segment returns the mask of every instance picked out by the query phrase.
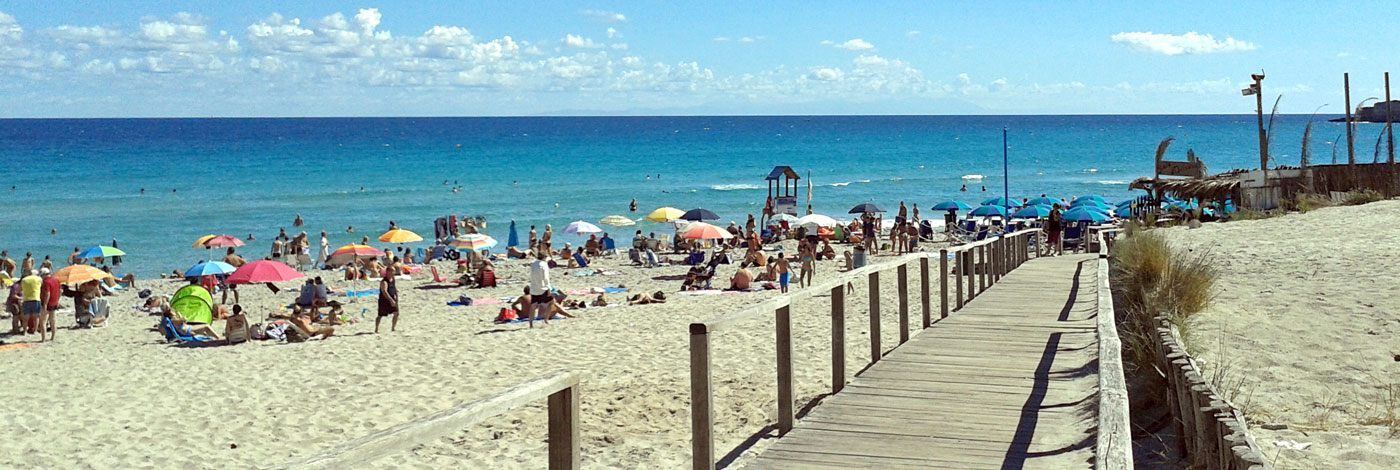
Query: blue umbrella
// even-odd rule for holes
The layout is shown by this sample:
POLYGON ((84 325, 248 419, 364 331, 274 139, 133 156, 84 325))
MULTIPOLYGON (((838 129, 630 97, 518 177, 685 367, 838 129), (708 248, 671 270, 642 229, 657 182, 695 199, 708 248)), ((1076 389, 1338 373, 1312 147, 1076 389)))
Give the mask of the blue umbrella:
POLYGON ((1087 206, 1082 206, 1071 209, 1063 214, 1063 220, 1070 221, 1099 223, 1106 222, 1112 218, 1106 213, 1087 206))
POLYGON ((1038 197, 1040 198, 1035 198, 1028 201, 1028 205, 1043 205, 1052 207, 1056 204, 1058 204, 1062 207, 1069 205, 1063 200, 1058 198, 1048 197, 1038 197))
POLYGON ((1088 196, 1081 196, 1073 200, 1072 203, 1078 203, 1082 201, 1089 200, 1094 200, 1103 204, 1107 204, 1106 199, 1100 196, 1094 195, 1090 195, 1088 196))
POLYGON ((850 214, 869 213, 873 213, 878 212, 880 213, 887 212, 872 202, 860 204, 852 208, 848 213, 850 214))
POLYGON ((516 223, 513 219, 510 224, 508 240, 508 247, 515 247, 519 245, 519 241, 516 227, 516 223))
POLYGON ((209 275, 213 275, 228 274, 233 272, 237 269, 229 264, 219 261, 206 261, 195 264, 184 273, 184 277, 199 277, 209 275))
POLYGON ((937 204, 932 207, 933 210, 968 210, 972 208, 969 205, 961 202, 949 200, 950 201, 944 201, 937 204))
POLYGON ((1014 218, 1018 218, 1035 219, 1048 217, 1053 207, 1038 204, 1034 204, 1025 207, 1015 212, 1012 216, 1014 218))
POLYGON ((983 206, 991 205, 1014 208, 1022 207, 1023 204, 1013 199, 1009 200, 1005 198, 994 198, 982 202, 983 206))
POLYGON ((1101 201, 1089 199, 1085 199, 1083 200, 1077 200, 1070 205, 1070 208, 1083 207, 1091 207, 1097 209, 1102 212, 1109 212, 1113 207, 1101 201))
POLYGON ((997 205, 984 205, 974 209, 971 213, 972 216, 997 216, 1005 218, 1007 215, 1007 211, 1005 207, 997 205))
POLYGON ((1117 208, 1113 213, 1116 217, 1123 218, 1128 218, 1132 216, 1132 205, 1124 205, 1117 208))

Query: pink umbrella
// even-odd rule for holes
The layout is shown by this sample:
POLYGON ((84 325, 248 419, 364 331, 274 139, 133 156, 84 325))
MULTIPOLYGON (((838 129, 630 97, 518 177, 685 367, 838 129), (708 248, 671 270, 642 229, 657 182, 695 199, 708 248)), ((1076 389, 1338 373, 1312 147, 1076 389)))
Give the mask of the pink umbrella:
POLYGON ((246 245, 243 241, 235 237, 224 235, 220 235, 211 238, 203 243, 208 247, 236 247, 246 245))
POLYGON ((245 284, 271 282, 278 282, 304 278, 305 276, 283 263, 272 261, 261 260, 248 263, 240 267, 229 276, 226 282, 233 284, 245 284))

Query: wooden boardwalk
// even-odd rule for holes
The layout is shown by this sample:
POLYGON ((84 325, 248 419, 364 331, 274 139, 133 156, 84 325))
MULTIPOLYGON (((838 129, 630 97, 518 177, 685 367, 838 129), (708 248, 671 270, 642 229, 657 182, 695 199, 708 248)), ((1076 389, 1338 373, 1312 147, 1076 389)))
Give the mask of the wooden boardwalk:
POLYGON ((945 319, 924 330, 861 373, 840 392, 825 399, 746 468, 757 469, 864 468, 941 468, 954 469, 1093 468, 1098 399, 1096 312, 1098 301, 1097 258, 1090 255, 1032 259, 945 319))

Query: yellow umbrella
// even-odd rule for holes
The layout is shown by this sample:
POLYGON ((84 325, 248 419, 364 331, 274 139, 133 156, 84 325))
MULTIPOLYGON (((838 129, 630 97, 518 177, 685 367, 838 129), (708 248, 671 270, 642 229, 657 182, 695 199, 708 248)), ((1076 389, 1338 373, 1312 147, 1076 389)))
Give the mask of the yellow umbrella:
POLYGON ((54 277, 64 284, 72 286, 77 286, 89 281, 113 277, 111 274, 92 266, 79 264, 81 265, 74 265, 63 268, 54 273, 54 277))
POLYGON ((685 214, 685 211, 671 207, 664 207, 657 209, 646 216, 646 219, 651 221, 663 223, 679 219, 685 214))
POLYGON ((217 235, 210 234, 201 237, 196 240, 191 246, 191 248, 209 248, 204 244, 209 240, 217 235))
POLYGON ((394 229, 383 234, 377 239, 381 242, 398 244, 407 243, 418 242, 423 240, 422 237, 413 232, 402 229, 394 229))

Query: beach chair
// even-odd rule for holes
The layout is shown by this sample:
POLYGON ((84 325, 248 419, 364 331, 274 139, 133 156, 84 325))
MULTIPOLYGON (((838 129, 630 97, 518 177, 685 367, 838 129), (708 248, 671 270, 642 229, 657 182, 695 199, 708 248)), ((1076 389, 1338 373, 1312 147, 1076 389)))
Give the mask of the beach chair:
POLYGON ((87 328, 96 327, 105 327, 111 322, 110 313, 110 305, 108 299, 99 297, 100 298, 93 299, 89 305, 87 312, 78 316, 77 321, 79 327, 87 328))
POLYGON ((433 277, 433 282, 440 284, 449 284, 458 285, 459 283, 456 279, 449 279, 440 275, 438 271, 436 266, 430 266, 430 271, 433 277))
POLYGON ((610 238, 602 239, 602 249, 604 254, 613 255, 617 254, 617 251, 614 239, 610 238))
POLYGON ((574 254, 572 257, 577 264, 579 268, 588 268, 588 263, 584 256, 580 254, 574 254))
POLYGON ((671 241, 670 235, 666 234, 659 235, 657 240, 659 244, 660 248, 659 249, 665 250, 669 249, 673 250, 674 247, 671 241))
POLYGON ((641 251, 636 248, 631 248, 633 249, 629 249, 629 259, 633 264, 638 265, 643 264, 641 256, 641 251))
POLYGON ((166 318, 162 318, 161 323, 162 332, 168 342, 208 342, 215 340, 209 337, 196 335, 186 335, 179 333, 170 319, 166 318))
POLYGON ((481 279, 480 281, 481 287, 497 287, 496 277, 494 271, 486 271, 481 275, 481 279))
POLYGON ((315 264, 314 261, 309 254, 304 253, 296 256, 296 261, 297 261, 299 270, 305 271, 310 270, 315 268, 315 264))
POLYGON ((226 320, 226 325, 225 336, 227 343, 231 345, 249 341, 250 337, 249 326, 245 314, 230 315, 226 320))

